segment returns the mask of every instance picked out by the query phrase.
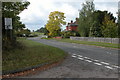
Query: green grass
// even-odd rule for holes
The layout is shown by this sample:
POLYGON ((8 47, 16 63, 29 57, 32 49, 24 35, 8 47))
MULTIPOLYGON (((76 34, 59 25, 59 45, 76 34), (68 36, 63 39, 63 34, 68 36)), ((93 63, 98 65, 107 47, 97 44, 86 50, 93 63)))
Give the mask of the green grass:
POLYGON ((3 51, 3 57, 2 57, 3 59, 2 64, 3 62, 2 66, 2 70, 4 71, 15 70, 28 67, 38 65, 38 64, 49 63, 58 61, 62 59, 66 56, 67 56, 66 52, 65 52, 62 50, 61 49, 46 45, 39 43, 29 40, 25 39, 26 38, 22 38, 17 41, 21 42, 24 46, 23 49, 17 49, 17 48, 13 50, 9 51, 3 51))
POLYGON ((109 43, 97 42, 84 41, 73 40, 67 39, 53 39, 55 40, 64 42, 75 43, 80 44, 91 45, 104 47, 113 48, 119 48, 120 50, 120 46, 118 46, 118 44, 109 43))

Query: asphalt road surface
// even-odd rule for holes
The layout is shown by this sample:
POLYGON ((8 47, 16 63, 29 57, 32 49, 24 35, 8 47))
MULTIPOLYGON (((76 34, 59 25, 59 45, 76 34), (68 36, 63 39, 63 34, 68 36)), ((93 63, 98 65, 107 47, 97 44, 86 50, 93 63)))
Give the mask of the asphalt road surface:
POLYGON ((69 43, 63 42, 59 42, 54 40, 50 40, 40 39, 40 37, 36 37, 38 38, 28 38, 31 40, 42 43, 47 45, 51 45, 52 46, 57 47, 67 52, 68 52, 69 56, 63 61, 63 63, 50 69, 43 71, 37 72, 36 74, 32 75, 22 76, 22 78, 118 78, 119 75, 118 74, 119 71, 118 71, 120 67, 118 65, 118 50, 116 49, 111 49, 99 47, 85 45, 79 44, 69 43))

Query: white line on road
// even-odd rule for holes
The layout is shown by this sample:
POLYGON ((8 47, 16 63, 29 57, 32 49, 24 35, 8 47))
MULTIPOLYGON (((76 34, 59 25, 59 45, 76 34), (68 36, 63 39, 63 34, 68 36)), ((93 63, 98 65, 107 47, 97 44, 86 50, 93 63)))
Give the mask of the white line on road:
POLYGON ((103 62, 101 62, 102 64, 109 65, 109 63, 103 62))
POLYGON ((84 56, 78 55, 79 57, 83 57, 84 56))
POLYGON ((101 65, 103 64, 97 63, 93 63, 97 65, 101 65))
POLYGON ((89 59, 91 58, 85 57, 83 58, 89 59))
POLYGON ((109 66, 104 66, 109 69, 113 69, 113 68, 109 66))
POLYGON ((74 55, 72 55, 72 57, 77 57, 74 55))
POLYGON ((84 61, 91 62, 93 61, 87 60, 84 61))
POLYGON ((93 60, 97 62, 98 61, 100 60, 93 60))
POLYGON ((119 66, 113 65, 113 67, 118 68, 120 68, 119 66))
POLYGON ((112 70, 112 69, 119 68, 120 68, 119 66, 113 65, 111 66, 113 67, 109 66, 110 64, 106 62, 101 62, 98 60, 96 60, 86 57, 81 56, 83 55, 72 54, 72 57, 77 58, 81 60, 83 60, 89 62, 94 62, 94 65, 95 64, 100 66, 104 64, 105 65, 107 65, 103 67, 105 67, 112 70), (93 61, 97 61, 95 62, 93 61))
POLYGON ((85 60, 83 58, 79 57, 78 58, 78 59, 83 60, 85 60))

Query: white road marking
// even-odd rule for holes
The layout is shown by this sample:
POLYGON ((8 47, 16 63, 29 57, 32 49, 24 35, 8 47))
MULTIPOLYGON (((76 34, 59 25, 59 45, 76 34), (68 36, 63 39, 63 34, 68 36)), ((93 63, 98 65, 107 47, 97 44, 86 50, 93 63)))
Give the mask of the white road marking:
POLYGON ((97 65, 101 65, 103 64, 97 63, 93 63, 97 65))
POLYGON ((73 55, 72 55, 72 57, 77 57, 73 55))
POLYGON ((72 54, 75 55, 77 54, 72 54))
POLYGON ((97 62, 98 61, 100 60, 93 60, 97 62))
POLYGON ((84 61, 91 62, 93 61, 87 60, 84 61))
POLYGON ((113 68, 109 66, 104 66, 109 69, 113 69, 113 68))
POLYGON ((101 62, 102 64, 109 65, 109 63, 103 62, 101 62))
POLYGON ((78 55, 79 57, 83 57, 84 56, 78 55))
POLYGON ((118 68, 120 68, 119 66, 113 65, 113 67, 118 68))
POLYGON ((83 60, 84 60, 84 59, 80 57, 77 59, 83 60))
POLYGON ((82 55, 76 55, 76 54, 72 54, 72 57, 76 58, 75 57, 78 57, 78 59, 87 61, 87 62, 93 62, 93 61, 96 61, 96 62, 94 62, 94 64, 99 65, 99 66, 103 64, 107 65, 107 66, 103 66, 109 69, 115 69, 115 68, 120 68, 119 66, 116 66, 116 65, 112 65, 112 67, 111 66, 108 66, 108 65, 111 65, 108 63, 107 62, 100 62, 99 60, 95 60, 87 57, 83 57, 82 55), (90 59, 90 60, 87 60, 90 59), (91 61, 91 60, 93 60, 91 61), (96 62, 97 62, 97 63, 96 62), (99 63, 98 63, 99 62, 99 63))
POLYGON ((89 59, 91 58, 85 57, 83 58, 89 59))

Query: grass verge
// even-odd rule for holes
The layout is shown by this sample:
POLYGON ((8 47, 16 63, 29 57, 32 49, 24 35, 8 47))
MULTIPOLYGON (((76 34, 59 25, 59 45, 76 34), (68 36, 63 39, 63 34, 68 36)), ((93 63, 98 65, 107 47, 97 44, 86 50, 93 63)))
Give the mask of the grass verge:
POLYGON ((73 40, 67 39, 53 39, 55 40, 63 42, 75 43, 80 44, 91 45, 104 47, 113 48, 120 49, 120 48, 119 44, 107 43, 100 42, 96 42, 84 41, 73 40))
POLYGON ((66 52, 65 52, 62 50, 61 49, 46 45, 40 43, 25 39, 26 38, 22 38, 18 40, 20 43, 24 45, 21 49, 16 48, 12 50, 8 51, 3 51, 3 56, 2 54, 3 58, 2 56, 3 59, 2 64, 2 70, 4 71, 15 70, 28 67, 38 65, 38 64, 49 63, 58 61, 62 59, 66 56, 67 56, 66 52))

